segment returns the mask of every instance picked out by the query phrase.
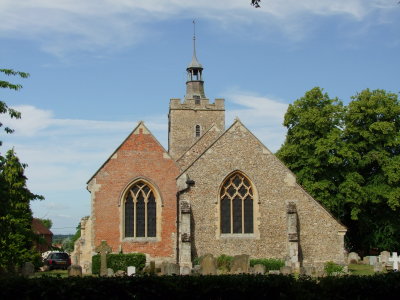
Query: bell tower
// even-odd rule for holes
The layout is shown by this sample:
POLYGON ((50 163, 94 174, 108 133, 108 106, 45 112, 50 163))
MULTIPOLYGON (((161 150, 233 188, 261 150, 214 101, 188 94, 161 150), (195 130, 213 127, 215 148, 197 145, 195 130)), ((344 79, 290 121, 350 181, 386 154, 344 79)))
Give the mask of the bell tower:
POLYGON ((203 75, 203 68, 197 59, 196 50, 196 36, 194 30, 193 41, 193 53, 191 61, 186 69, 187 72, 186 93, 182 103, 177 97, 170 100, 169 111, 168 150, 170 155, 176 160, 183 154, 209 129, 214 125, 223 132, 225 128, 225 114, 224 99, 215 99, 215 103, 210 103, 209 99, 205 97, 203 75))

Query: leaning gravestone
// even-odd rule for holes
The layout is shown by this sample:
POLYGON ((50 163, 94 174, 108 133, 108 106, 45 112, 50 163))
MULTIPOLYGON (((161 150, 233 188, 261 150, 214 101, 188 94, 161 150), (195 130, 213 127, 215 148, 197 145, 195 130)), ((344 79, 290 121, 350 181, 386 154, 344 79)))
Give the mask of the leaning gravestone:
POLYGON ((254 265, 253 273, 256 274, 265 274, 266 269, 264 265, 260 264, 255 264, 257 265, 254 265))
POLYGON ((22 276, 27 277, 33 276, 35 272, 35 268, 32 262, 27 262, 23 264, 21 271, 22 276))
POLYGON ((76 276, 78 277, 82 277, 82 267, 79 265, 74 264, 74 265, 69 266, 68 269, 68 277, 76 276))
POLYGON ((386 265, 388 265, 389 264, 390 252, 386 251, 382 251, 379 256, 379 262, 384 263, 386 265))
POLYGON ((136 267, 134 266, 128 266, 127 269, 127 275, 130 276, 134 276, 136 273, 136 267))
POLYGON ((179 275, 180 273, 180 269, 178 264, 167 262, 163 262, 161 265, 161 274, 164 275, 179 275))
POLYGON ((249 273, 249 268, 250 266, 249 261, 250 263, 249 255, 243 254, 242 255, 238 255, 234 256, 232 261, 230 270, 231 274, 249 273))
POLYGON ((348 263, 351 264, 358 264, 360 260, 360 256, 355 252, 350 252, 348 255, 348 263))
POLYGON ((217 271, 217 265, 216 260, 213 256, 212 254, 206 254, 202 259, 200 265, 200 274, 203 275, 216 275, 217 271))
POLYGON ((107 276, 108 274, 107 267, 107 263, 106 254, 111 252, 112 250, 112 249, 107 243, 104 239, 99 246, 94 250, 99 253, 100 253, 101 259, 100 272, 100 276, 107 276))

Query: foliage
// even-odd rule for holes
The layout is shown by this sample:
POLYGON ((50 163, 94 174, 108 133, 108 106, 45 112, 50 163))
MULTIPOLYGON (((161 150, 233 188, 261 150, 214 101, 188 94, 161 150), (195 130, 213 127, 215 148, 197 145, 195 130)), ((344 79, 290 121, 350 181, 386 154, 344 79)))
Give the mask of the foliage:
POLYGON ((258 4, 262 1, 260 0, 251 0, 251 5, 252 5, 257 8, 261 7, 260 6, 260 4, 258 4))
POLYGON ((326 262, 324 266, 324 270, 327 275, 330 276, 334 275, 335 273, 338 274, 343 273, 344 267, 331 261, 327 262, 326 262))
POLYGON ((217 265, 218 269, 226 271, 229 271, 231 266, 232 260, 233 262, 233 258, 234 257, 223 254, 218 257, 217 258, 217 265))
MULTIPOLYGON (((120 254, 106 254, 107 260, 107 267, 112 268, 114 272, 120 270, 127 271, 127 266, 135 266, 138 271, 142 270, 145 266, 146 260, 145 254, 141 253, 131 253, 125 254, 120 253, 120 254)), ((92 257, 92 274, 100 274, 100 255, 98 254, 93 256, 92 257)))
POLYGON ((32 213, 30 207, 30 201, 37 199, 43 199, 43 197, 30 192, 26 185, 26 179, 24 172, 26 165, 21 163, 13 150, 9 150, 4 157, 0 155, 0 197, 2 200, 0 203, 0 222, 1 226, 0 235, 0 267, 8 272, 14 272, 16 267, 22 265, 22 263, 35 260, 36 253, 33 247, 33 243, 34 235, 31 227, 32 221, 32 213))
POLYGON ((314 88, 290 105, 285 115, 284 124, 288 129, 286 140, 277 153, 278 157, 296 174, 298 182, 348 228, 346 242, 349 249, 366 253, 372 248, 395 251, 400 245, 400 221, 398 217, 400 206, 400 105, 397 95, 383 90, 364 90, 352 97, 352 101, 345 107, 338 99, 331 99, 318 88, 314 88))
POLYGON ((285 265, 285 264, 283 260, 270 258, 268 259, 263 258, 259 259, 250 259, 250 266, 253 267, 258 264, 264 265, 266 270, 266 271, 273 270, 281 270, 279 269, 285 265))
MULTIPOLYGON (((6 103, 2 101, 0 101, 0 114, 8 114, 11 118, 15 118, 17 119, 21 118, 21 113, 9 107, 8 107, 6 103)), ((26 78, 29 77, 29 74, 24 72, 15 71, 11 69, 0 69, 0 73, 2 73, 5 75, 10 76, 18 76, 22 78, 26 78)), ((0 79, 0 88, 10 89, 13 90, 17 91, 21 89, 22 85, 18 84, 14 84, 0 79)), ((12 133, 13 131, 14 130, 6 126, 4 129, 6 133, 12 133)), ((0 127, 4 126, 3 125, 0 121, 0 127)), ((1 142, 0 140, 0 144, 1 146, 1 142)))
POLYGON ((53 224, 51 219, 39 219, 46 228, 51 229, 51 228, 53 224))
POLYGON ((0 280, 0 299, 116 299, 150 299, 154 298, 173 299, 333 299, 395 299, 400 293, 400 272, 392 272, 387 274, 379 274, 371 276, 351 276, 316 278, 305 277, 301 276, 297 279, 293 276, 277 275, 241 275, 199 276, 173 276, 93 277, 89 276, 64 278, 44 277, 28 279, 20 277, 8 277, 0 280))

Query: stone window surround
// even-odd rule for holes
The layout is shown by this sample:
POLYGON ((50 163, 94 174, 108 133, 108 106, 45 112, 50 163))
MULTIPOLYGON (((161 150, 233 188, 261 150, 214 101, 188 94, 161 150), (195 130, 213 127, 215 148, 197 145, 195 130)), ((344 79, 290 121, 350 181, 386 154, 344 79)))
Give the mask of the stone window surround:
POLYGON ((127 184, 123 191, 120 195, 118 205, 120 209, 120 242, 157 242, 161 241, 162 217, 162 211, 163 203, 161 195, 158 188, 156 184, 149 179, 141 176, 134 179, 127 184), (125 197, 133 185, 140 181, 141 181, 148 185, 152 189, 156 202, 156 237, 125 237, 125 197))
POLYGON ((260 203, 259 199, 258 192, 253 182, 244 172, 239 170, 235 170, 226 175, 221 182, 216 192, 215 211, 215 215, 216 219, 215 228, 216 226, 215 236, 217 240, 223 239, 224 240, 246 240, 255 239, 259 240, 260 238, 259 225, 260 227, 260 203), (229 178, 236 173, 238 173, 247 179, 250 183, 253 190, 253 224, 254 228, 253 233, 221 233, 221 215, 220 206, 221 208, 220 199, 220 193, 224 183, 229 178))

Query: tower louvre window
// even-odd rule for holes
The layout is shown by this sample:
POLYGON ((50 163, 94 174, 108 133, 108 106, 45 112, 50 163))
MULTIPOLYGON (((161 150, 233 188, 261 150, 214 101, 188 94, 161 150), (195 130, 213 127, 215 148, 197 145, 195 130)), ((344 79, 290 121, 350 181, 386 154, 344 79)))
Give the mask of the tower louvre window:
POLYGON ((224 181, 220 193, 220 226, 222 234, 250 234, 254 232, 253 209, 253 203, 254 199, 252 186, 249 180, 240 173, 239 172, 235 172, 224 181))
POLYGON ((125 231, 125 237, 156 237, 157 220, 156 217, 157 203, 154 191, 148 184, 141 180, 132 185, 126 194, 124 203, 125 231))
POLYGON ((200 137, 201 132, 201 128, 200 125, 196 125, 195 128, 195 135, 196 137, 200 137))
POLYGON ((198 95, 194 95, 193 97, 195 100, 195 104, 198 105, 200 104, 200 96, 198 95))

